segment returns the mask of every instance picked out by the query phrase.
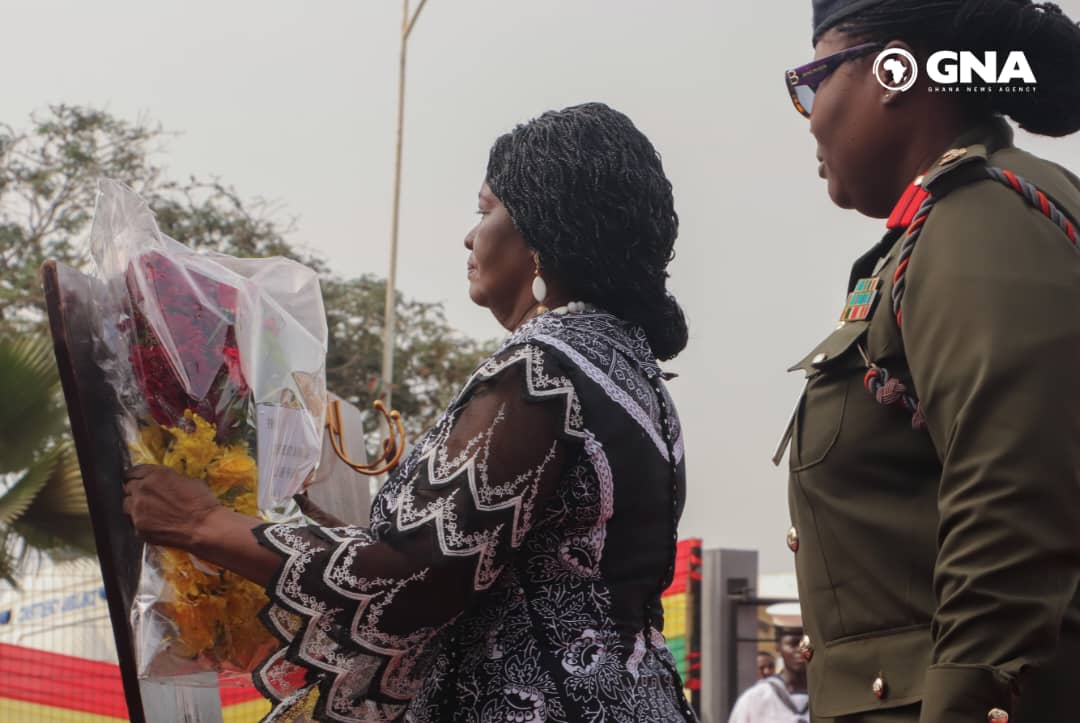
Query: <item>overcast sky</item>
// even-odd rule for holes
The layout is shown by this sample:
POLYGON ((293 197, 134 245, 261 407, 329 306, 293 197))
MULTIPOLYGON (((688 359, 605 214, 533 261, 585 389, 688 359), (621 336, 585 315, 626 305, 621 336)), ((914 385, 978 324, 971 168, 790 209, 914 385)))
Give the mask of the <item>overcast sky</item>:
MULTIPOLYGON (((760 549, 762 573, 788 572, 786 474, 768 461, 802 387, 802 379, 783 371, 832 330, 841 309, 851 261, 879 239, 884 224, 833 208, 820 181, 807 122, 793 110, 781 82, 783 70, 810 59, 810 0, 653 0, 429 0, 410 42, 398 287, 412 298, 444 302, 451 323, 475 337, 499 337, 502 331, 486 311, 472 306, 466 293, 464 235, 472 223, 489 147, 497 135, 542 111, 590 100, 601 100, 627 113, 661 150, 682 224, 670 284, 690 317, 690 346, 669 368, 681 375, 671 386, 687 432, 690 500, 680 534, 704 537, 708 546, 760 549)), ((4 68, 0 121, 19 127, 35 109, 59 102, 99 105, 124 118, 148 117, 179 133, 161 159, 173 176, 217 174, 245 195, 279 200, 299 221, 294 239, 329 258, 340 275, 386 274, 391 203, 400 3, 395 0, 289 1, 5 0, 0 66, 4 68)), ((1080 135, 1058 141, 1018 135, 1018 144, 1080 172, 1080 135)), ((1080 0, 1058 0, 1067 13, 1080 18, 1080 0)))

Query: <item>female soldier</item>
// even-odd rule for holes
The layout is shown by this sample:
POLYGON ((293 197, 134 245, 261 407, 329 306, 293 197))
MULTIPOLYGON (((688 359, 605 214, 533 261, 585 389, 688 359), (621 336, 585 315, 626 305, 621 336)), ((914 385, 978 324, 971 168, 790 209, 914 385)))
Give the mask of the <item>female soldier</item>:
POLYGON ((179 547, 266 585, 272 603, 265 618, 284 643, 256 675, 256 683, 276 703, 269 720, 409 721, 617 721, 650 723, 693 720, 663 637, 660 598, 673 573, 675 536, 685 489, 682 434, 656 359, 671 359, 686 346, 687 329, 682 310, 665 288, 678 223, 669 182, 651 142, 625 116, 599 103, 544 114, 496 140, 479 195, 480 222, 465 236, 469 295, 514 334, 471 377, 449 409, 388 481, 374 501, 371 530, 335 525, 266 525, 218 506, 205 484, 160 467, 135 467, 124 503, 140 535, 150 542, 179 547))
POLYGON ((1017 0, 814 0, 814 62, 786 73, 787 88, 817 142, 819 169, 835 205, 888 221, 886 236, 855 263, 838 328, 797 365, 810 379, 786 438, 793 439, 789 496, 793 525, 787 541, 795 556, 807 635, 803 640, 814 720, 955 722, 996 721, 1039 723, 1080 720, 1080 434, 1080 261, 1077 251, 1080 181, 1065 169, 1015 148, 1005 114, 1030 132, 1063 137, 1080 129, 1080 29, 1053 4, 1017 0), (1004 88, 938 87, 921 72, 930 54, 942 50, 996 53, 1000 65, 1011 51, 1022 51, 1038 83, 1034 88, 1020 80, 1004 88))

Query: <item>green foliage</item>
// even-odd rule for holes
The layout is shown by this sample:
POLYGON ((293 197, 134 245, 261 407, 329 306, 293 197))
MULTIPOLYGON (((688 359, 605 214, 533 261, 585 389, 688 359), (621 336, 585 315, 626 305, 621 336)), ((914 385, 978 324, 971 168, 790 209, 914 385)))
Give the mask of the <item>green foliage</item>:
POLYGON ((99 110, 61 105, 31 116, 30 130, 18 131, 0 124, 0 333, 42 328, 44 299, 38 279, 39 266, 49 257, 79 267, 78 243, 93 215, 97 177, 106 176, 121 181, 143 194, 157 186, 161 170, 149 160, 155 145, 164 135, 160 129, 141 122, 127 123, 99 110))
MULTIPOLYGON (((22 133, 0 125, 0 334, 44 330, 43 298, 36 270, 50 257, 80 269, 87 263, 79 251, 92 219, 98 177, 105 176, 122 181, 141 194, 152 207, 162 232, 191 246, 243 257, 286 256, 320 271, 329 328, 328 389, 365 409, 379 394, 386 282, 372 275, 348 280, 331 275, 321 257, 288 241, 294 225, 291 219, 281 220, 280 207, 262 199, 247 200, 219 180, 190 178, 181 184, 167 179, 155 159, 169 136, 161 128, 141 120, 128 122, 97 109, 60 105, 31 116, 31 130, 22 133)), ((394 406, 402 413, 412 436, 431 424, 469 372, 494 347, 463 337, 448 325, 441 305, 410 300, 397 294, 394 406)))
MULTIPOLYGON (((480 343, 453 330, 447 322, 441 305, 409 300, 398 294, 396 298, 394 375, 393 406, 402 414, 410 440, 432 425, 463 382, 479 363, 494 350, 494 342, 480 343)), ((381 374, 386 282, 371 275, 345 281, 330 279, 322 283, 331 341, 327 362, 327 388, 361 409, 368 409, 382 395, 381 374)))
POLYGON ((73 446, 62 433, 65 413, 58 399, 59 381, 48 340, 39 334, 16 339, 0 338, 0 399, 10 403, 0 404, 0 472, 4 481, 0 488, 0 578, 14 584, 18 573, 42 554, 60 558, 94 553, 94 545, 88 518, 86 499, 73 446))
MULTIPOLYGON (((245 257, 286 256, 320 271, 330 334, 327 368, 328 389, 365 410, 381 393, 380 381, 386 281, 373 276, 345 280, 329 273, 326 263, 317 255, 289 242, 293 221, 281 218, 280 207, 261 199, 245 199, 219 179, 168 180, 157 160, 170 134, 141 118, 131 122, 94 108, 58 105, 32 115, 26 130, 0 124, 0 341, 0 405, 0 579, 12 579, 20 564, 40 551, 56 558, 93 550, 78 467, 65 430, 65 417, 46 331, 43 294, 38 274, 41 264, 50 257, 78 269, 86 268, 88 260, 81 250, 92 220, 99 176, 128 184, 150 204, 164 233, 190 246, 245 257)), ((466 377, 493 347, 464 337, 447 324, 441 305, 410 300, 397 294, 394 407, 402 413, 411 439, 432 424, 466 377)), ((369 432, 377 436, 374 414, 369 416, 369 432)))
MULTIPOLYGON (((0 431, 0 474, 14 473, 26 469, 37 455, 42 441, 54 437, 63 430, 63 411, 59 394, 59 380, 52 351, 45 337, 39 334, 27 334, 18 339, 0 339, 0 431)), ((0 523, 5 519, 0 513, 0 523)))

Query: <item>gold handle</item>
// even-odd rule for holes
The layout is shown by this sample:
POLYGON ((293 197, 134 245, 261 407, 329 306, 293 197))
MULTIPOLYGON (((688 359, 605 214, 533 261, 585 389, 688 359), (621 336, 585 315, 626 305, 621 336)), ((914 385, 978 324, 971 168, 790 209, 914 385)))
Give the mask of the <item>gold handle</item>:
POLYGON ((345 464, 358 473, 368 476, 374 476, 392 471, 399 463, 403 454, 405 445, 405 432, 400 413, 395 410, 388 412, 382 400, 375 401, 373 407, 381 414, 387 425, 390 435, 382 444, 383 451, 380 457, 370 464, 357 463, 351 460, 344 449, 342 421, 339 400, 334 400, 328 405, 326 428, 334 451, 345 464))

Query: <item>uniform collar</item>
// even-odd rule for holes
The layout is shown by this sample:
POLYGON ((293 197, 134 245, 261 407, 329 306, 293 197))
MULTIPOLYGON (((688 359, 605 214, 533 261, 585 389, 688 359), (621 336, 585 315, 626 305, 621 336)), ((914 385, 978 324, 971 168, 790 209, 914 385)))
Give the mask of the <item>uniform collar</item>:
POLYGON ((920 175, 909 185, 892 211, 885 226, 890 230, 907 228, 911 223, 920 207, 930 195, 923 185, 924 176, 920 175))
POLYGON ((901 231, 893 229, 889 229, 880 241, 854 262, 849 279, 848 289, 849 294, 860 279, 867 278, 873 276, 875 268, 883 257, 887 256, 899 237, 901 231))
POLYGON ((925 186, 929 185, 928 181, 938 170, 947 165, 959 150, 978 145, 985 149, 985 154, 989 155, 1005 148, 1012 147, 1014 134, 1008 123, 1001 116, 994 116, 988 120, 977 124, 961 134, 950 144, 949 149, 938 158, 925 173, 920 175, 907 187, 888 218, 886 226, 888 230, 905 229, 910 225, 918 210, 930 195, 925 186))

